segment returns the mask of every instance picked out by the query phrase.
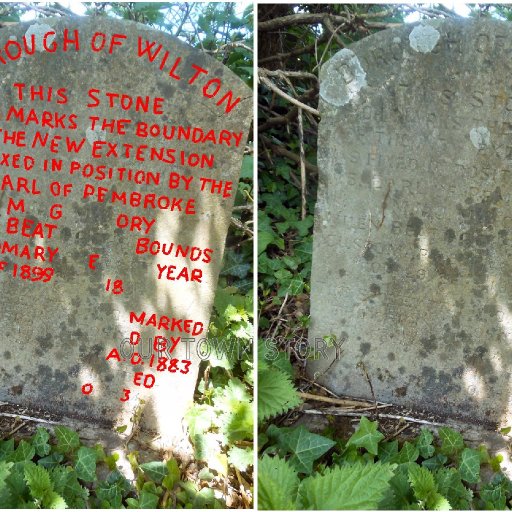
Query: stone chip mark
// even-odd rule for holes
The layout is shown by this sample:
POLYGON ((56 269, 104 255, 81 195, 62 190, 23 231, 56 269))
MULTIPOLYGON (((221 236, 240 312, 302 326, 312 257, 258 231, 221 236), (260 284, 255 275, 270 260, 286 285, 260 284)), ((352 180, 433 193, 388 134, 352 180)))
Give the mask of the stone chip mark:
POLYGON ((366 73, 362 67, 360 62, 354 52, 348 49, 343 49, 331 58, 322 68, 320 75, 321 82, 320 87, 320 94, 321 98, 330 104, 339 107, 351 102, 358 96, 360 90, 367 85, 366 80, 366 73))

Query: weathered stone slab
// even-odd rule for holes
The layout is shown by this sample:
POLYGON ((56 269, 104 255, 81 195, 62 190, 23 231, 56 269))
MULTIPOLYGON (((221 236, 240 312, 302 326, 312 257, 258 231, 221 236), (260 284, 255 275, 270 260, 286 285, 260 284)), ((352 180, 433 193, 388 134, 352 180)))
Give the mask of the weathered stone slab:
POLYGON ((196 346, 205 338, 252 110, 252 92, 221 63, 173 38, 142 25, 100 18, 58 18, 1 29, 0 38, 1 97, 0 102, 0 153, 7 155, 0 166, 0 279, 2 294, 0 309, 1 400, 45 408, 55 413, 103 424, 127 424, 136 407, 143 405, 145 425, 169 440, 180 433, 182 416, 192 399, 200 361, 196 346), (168 340, 166 352, 157 352, 165 346, 154 342, 158 335, 168 340), (159 367, 159 356, 168 358, 159 367), (33 267, 52 269, 42 273, 33 267))
POLYGON ((512 187, 512 105, 511 74, 512 28, 509 23, 487 20, 452 20, 405 26, 373 35, 338 53, 321 68, 319 154, 320 177, 314 239, 310 340, 336 335, 339 358, 333 364, 334 348, 309 366, 311 372, 336 392, 368 398, 372 396, 366 372, 378 399, 484 424, 504 420, 510 412, 512 347, 512 216, 510 206, 512 187))

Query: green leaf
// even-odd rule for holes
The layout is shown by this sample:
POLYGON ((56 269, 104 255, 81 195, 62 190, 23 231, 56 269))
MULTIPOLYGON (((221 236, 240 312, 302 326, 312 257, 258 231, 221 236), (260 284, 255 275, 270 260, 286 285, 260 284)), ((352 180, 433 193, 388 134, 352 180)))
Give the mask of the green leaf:
POLYGON ((107 501, 112 506, 109 508, 122 508, 122 498, 125 493, 131 490, 131 486, 124 476, 117 470, 111 473, 106 480, 99 483, 96 488, 96 496, 102 501, 107 501))
POLYGON ((462 451, 459 468, 462 479, 471 484, 478 483, 480 480, 480 452, 476 450, 468 448, 466 448, 462 451))
POLYGON ((422 462, 422 466, 432 471, 440 468, 444 466, 448 459, 446 455, 440 454, 435 455, 435 456, 425 460, 422 462))
POLYGON ((64 455, 60 453, 52 453, 52 454, 42 458, 37 461, 38 465, 40 465, 46 468, 46 469, 50 469, 57 466, 61 463, 64 458, 64 455))
POLYGON ((497 454, 497 455, 491 458, 490 462, 491 468, 492 468, 494 472, 499 472, 501 469, 501 463, 503 462, 504 458, 502 454, 497 454))
POLYGON ((32 439, 32 445, 35 449, 36 453, 39 457, 43 457, 47 456, 50 452, 51 447, 48 443, 50 436, 47 430, 39 427, 36 432, 32 439))
POLYGON ((327 469, 323 475, 319 474, 304 479, 300 485, 299 491, 302 501, 302 508, 306 509, 327 510, 367 510, 376 509, 386 492, 393 474, 392 466, 388 464, 368 464, 364 465, 357 463, 357 464, 331 468, 327 469))
POLYGON ((8 460, 12 462, 19 462, 28 461, 32 460, 35 455, 35 448, 31 444, 24 440, 21 440, 18 445, 15 451, 9 455, 8 460))
POLYGON ((428 429, 422 428, 420 434, 417 439, 416 444, 420 455, 425 459, 429 458, 433 456, 435 451, 435 447, 433 445, 434 436, 428 429))
POLYGON ((473 496, 472 491, 464 486, 461 480, 460 473, 454 468, 443 468, 438 469, 434 474, 438 489, 438 492, 447 498, 453 509, 461 510, 465 510, 470 508, 471 501, 473 496))
POLYGON ((142 490, 139 497, 139 508, 144 509, 156 509, 159 501, 159 496, 147 491, 142 490))
POLYGON ((86 482, 92 482, 96 480, 96 449, 83 446, 77 451, 77 457, 75 467, 78 478, 86 482))
POLYGON ((276 368, 284 372, 293 382, 294 378, 294 371, 293 367, 291 363, 289 354, 283 352, 279 352, 274 360, 269 363, 274 368, 276 368))
POLYGON ((243 158, 242 162, 242 166, 241 170, 240 179, 252 179, 253 177, 253 165, 254 159, 252 155, 245 155, 243 158))
POLYGON ((274 245, 283 250, 284 248, 284 240, 276 235, 274 232, 264 231, 260 231, 258 234, 258 254, 263 253, 269 245, 274 245))
POLYGON ((235 446, 229 450, 228 455, 228 462, 240 471, 245 472, 249 466, 253 465, 254 450, 251 448, 242 449, 235 446))
POLYGON ((451 510, 452 508, 449 502, 445 497, 438 493, 434 493, 430 498, 426 505, 429 510, 451 510))
POLYGON ((1 461, 0 462, 0 492, 5 486, 7 477, 10 475, 12 466, 15 464, 11 462, 1 461))
POLYGON ((378 443, 385 437, 382 433, 378 431, 378 421, 373 422, 369 421, 365 416, 362 416, 358 427, 355 433, 348 439, 347 447, 352 446, 360 448, 364 448, 370 453, 374 455, 378 455, 378 443))
POLYGON ((11 438, 5 441, 0 441, 0 460, 4 460, 8 458, 14 451, 14 438, 11 438))
POLYGON ((196 435, 204 433, 210 429, 216 416, 214 408, 205 404, 194 404, 185 415, 185 419, 188 425, 190 437, 193 439, 196 435))
POLYGON ((296 407, 302 402, 295 389, 293 384, 287 375, 281 371, 276 369, 269 370, 260 372, 258 378, 259 391, 258 396, 258 418, 260 422, 296 407))
POLYGON ((458 454, 464 447, 464 441, 461 434, 452 429, 448 427, 441 427, 438 432, 440 438, 442 442, 441 447, 441 453, 448 456, 453 456, 458 454))
POLYGON ((311 474, 313 468, 313 462, 324 454, 336 444, 336 442, 322 436, 310 432, 302 425, 293 430, 285 436, 283 436, 285 446, 292 455, 289 463, 296 467, 299 473, 311 474))
POLYGON ((393 461, 402 464, 411 462, 415 462, 419 456, 419 449, 413 444, 408 441, 406 441, 403 445, 397 457, 394 458, 393 461))
POLYGON ((50 509, 67 509, 68 507, 66 502, 62 496, 51 490, 45 497, 43 501, 43 508, 50 509))
POLYGON ((414 498, 412 489, 409 482, 408 473, 409 467, 416 463, 404 463, 406 464, 401 464, 395 469, 395 473, 393 477, 390 481, 390 491, 386 497, 386 503, 384 503, 384 499, 382 505, 386 509, 406 509, 410 508, 409 504, 413 501, 414 498))
POLYGON ((54 431, 58 442, 57 443, 56 450, 64 454, 74 452, 80 446, 80 442, 79 437, 77 433, 63 426, 57 426, 54 431))
POLYGON ((408 471, 409 481, 414 492, 415 497, 419 500, 425 502, 433 495, 437 493, 437 487, 434 479, 434 475, 427 469, 416 464, 411 464, 408 471))
POLYGON ((171 459, 166 462, 167 474, 162 480, 162 484, 165 488, 169 490, 173 490, 173 489, 180 480, 180 470, 177 462, 175 459, 171 459))
POLYGON ((398 452, 398 440, 392 440, 394 441, 384 442, 380 443, 379 448, 379 454, 378 452, 379 459, 382 463, 389 462, 397 456, 398 452))
POLYGON ((297 492, 299 484, 299 480, 296 470, 282 458, 265 456, 258 462, 258 499, 259 509, 264 510, 293 510, 297 508, 297 492))
POLYGON ((89 494, 88 489, 83 488, 79 483, 77 479, 76 473, 70 466, 56 466, 50 470, 51 479, 54 487, 54 491, 63 496, 69 508, 85 508, 87 499, 89 494))
POLYGON ((159 484, 160 484, 165 476, 167 476, 168 471, 166 463, 161 461, 155 461, 146 463, 140 465, 140 467, 146 476, 151 480, 159 484))
POLYGON ((48 471, 43 467, 33 464, 27 464, 24 470, 25 479, 31 495, 34 499, 42 501, 47 494, 53 492, 53 488, 48 471))

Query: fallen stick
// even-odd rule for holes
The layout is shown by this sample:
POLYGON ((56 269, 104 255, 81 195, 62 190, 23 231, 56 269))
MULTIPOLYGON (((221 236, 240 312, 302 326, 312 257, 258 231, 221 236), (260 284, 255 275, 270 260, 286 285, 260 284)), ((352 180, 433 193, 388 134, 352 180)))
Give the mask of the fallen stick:
MULTIPOLYGON (((365 401, 360 401, 345 399, 328 397, 302 392, 298 392, 300 397, 306 400, 314 400, 338 405, 347 406, 353 406, 370 407, 375 408, 375 405, 373 403, 365 401)), ((379 406, 384 406, 388 407, 392 404, 383 404, 383 403, 379 406)))
MULTIPOLYGON (((333 409, 315 410, 317 409, 308 409, 301 412, 308 414, 325 415, 327 414, 337 416, 335 415, 342 416, 354 417, 369 416, 366 414, 361 414, 357 412, 349 412, 341 410, 333 409)), ((422 420, 414 418, 408 416, 404 416, 382 413, 384 414, 378 414, 380 418, 403 420, 411 423, 415 423, 441 427, 450 425, 446 424, 433 422, 426 420, 422 420)), ((373 411, 374 407, 371 408, 373 411)))
POLYGON ((21 418, 19 419, 30 421, 45 423, 49 424, 58 425, 61 423, 49 420, 27 416, 19 414, 11 413, 4 413, 0 412, 0 417, 21 418))

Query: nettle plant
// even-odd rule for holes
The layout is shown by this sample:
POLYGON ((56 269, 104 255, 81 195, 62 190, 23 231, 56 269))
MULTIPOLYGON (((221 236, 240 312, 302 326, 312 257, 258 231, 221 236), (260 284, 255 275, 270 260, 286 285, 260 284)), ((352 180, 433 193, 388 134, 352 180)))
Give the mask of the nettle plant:
POLYGON ((387 440, 378 429, 378 423, 362 417, 354 434, 347 440, 334 440, 310 432, 303 426, 291 428, 280 428, 273 425, 268 428, 261 444, 264 451, 259 463, 259 505, 261 509, 337 509, 430 510, 473 509, 498 510, 508 509, 512 495, 512 483, 501 471, 502 455, 491 457, 485 445, 476 449, 466 446, 461 434, 448 427, 439 428, 437 441, 432 432, 423 428, 418 436, 402 443, 397 440, 387 440))

